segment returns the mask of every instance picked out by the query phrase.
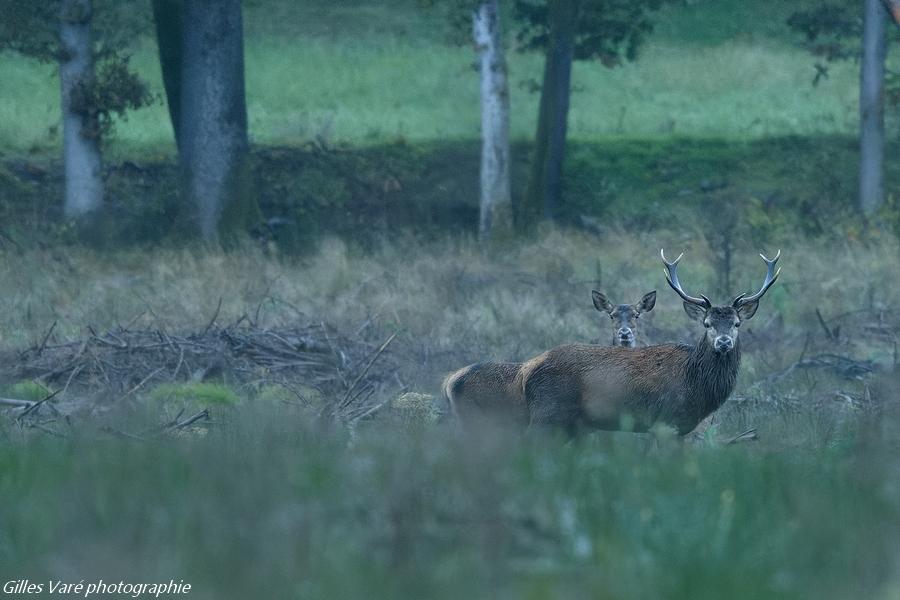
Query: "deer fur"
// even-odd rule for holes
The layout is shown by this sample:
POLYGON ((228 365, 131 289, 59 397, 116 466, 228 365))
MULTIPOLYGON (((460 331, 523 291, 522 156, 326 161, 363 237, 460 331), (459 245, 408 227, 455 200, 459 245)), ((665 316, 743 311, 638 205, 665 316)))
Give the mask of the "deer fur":
MULTIPOLYGON (((485 421, 523 427, 529 424, 529 416, 523 393, 521 371, 522 363, 500 362, 483 362, 467 366, 452 373, 445 378, 442 387, 443 396, 460 422, 470 423, 485 421)), ((613 346, 634 347, 636 338, 636 319, 643 313, 653 309, 656 298, 655 290, 646 294, 635 304, 613 304, 600 291, 592 290, 593 304, 597 310, 608 315, 612 321, 613 334, 612 341, 613 346)))

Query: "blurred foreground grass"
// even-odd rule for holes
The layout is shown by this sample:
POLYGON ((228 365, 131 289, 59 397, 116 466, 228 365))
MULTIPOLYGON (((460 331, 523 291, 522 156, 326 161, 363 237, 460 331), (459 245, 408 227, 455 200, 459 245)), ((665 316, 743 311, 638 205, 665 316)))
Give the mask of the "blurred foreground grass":
POLYGON ((898 531, 900 524, 900 472, 896 458, 896 431, 862 419, 853 437, 840 447, 813 445, 774 450, 755 447, 649 446, 635 436, 585 437, 570 445, 540 438, 511 438, 501 432, 475 441, 455 438, 449 431, 431 428, 417 436, 375 427, 358 434, 350 446, 344 436, 257 407, 220 414, 207 437, 144 442, 79 435, 66 440, 40 438, 22 443, 10 428, 3 432, 12 439, 0 445, 0 572, 4 578, 151 581, 186 580, 197 598, 660 598, 896 598, 900 590, 898 531))

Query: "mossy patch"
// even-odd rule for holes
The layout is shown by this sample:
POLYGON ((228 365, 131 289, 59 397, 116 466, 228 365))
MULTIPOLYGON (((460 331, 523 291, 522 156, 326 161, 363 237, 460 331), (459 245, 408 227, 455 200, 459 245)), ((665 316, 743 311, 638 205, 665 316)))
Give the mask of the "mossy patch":
POLYGON ((190 382, 186 383, 179 383, 163 384, 153 389, 149 395, 152 400, 163 402, 168 401, 177 401, 194 403, 204 406, 232 406, 240 403, 240 398, 233 390, 222 384, 204 382, 198 383, 190 382))
POLYGON ((405 429, 415 430, 435 425, 440 418, 440 414, 435 405, 433 396, 426 394, 410 392, 401 395, 393 400, 390 405, 390 413, 393 420, 405 429))
POLYGON ((13 384, 4 390, 4 394, 9 397, 17 400, 40 401, 46 398, 53 392, 50 389, 38 382, 28 380, 13 384))

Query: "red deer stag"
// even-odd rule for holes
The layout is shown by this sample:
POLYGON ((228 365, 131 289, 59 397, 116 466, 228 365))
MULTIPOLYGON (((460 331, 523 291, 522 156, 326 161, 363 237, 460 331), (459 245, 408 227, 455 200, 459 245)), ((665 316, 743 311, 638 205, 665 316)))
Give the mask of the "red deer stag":
MULTIPOLYGON (((447 376, 442 384, 442 393, 459 421, 469 422, 486 419, 490 421, 524 426, 528 424, 528 416, 522 392, 522 382, 519 374, 522 363, 483 362, 467 366, 447 376)), ((656 298, 656 290, 645 294, 640 301, 634 304, 612 304, 602 292, 592 290, 593 306, 610 317, 612 324, 612 346, 634 347, 636 343, 637 320, 641 314, 653 310, 656 298)))
POLYGON ((687 294, 678 280, 676 268, 683 255, 669 263, 661 251, 669 285, 682 299, 685 312, 693 319, 703 324, 706 332, 695 345, 661 345, 629 350, 578 344, 557 347, 524 363, 519 374, 522 383, 530 424, 538 426, 560 427, 573 436, 581 426, 610 430, 646 431, 658 423, 674 427, 680 436, 689 433, 707 416, 720 407, 730 395, 735 385, 740 359, 738 328, 756 313, 759 301, 775 281, 781 271, 775 267, 781 251, 772 260, 761 255, 767 266, 767 273, 760 291, 750 296, 740 294, 727 306, 714 306, 706 296, 694 297, 687 294))

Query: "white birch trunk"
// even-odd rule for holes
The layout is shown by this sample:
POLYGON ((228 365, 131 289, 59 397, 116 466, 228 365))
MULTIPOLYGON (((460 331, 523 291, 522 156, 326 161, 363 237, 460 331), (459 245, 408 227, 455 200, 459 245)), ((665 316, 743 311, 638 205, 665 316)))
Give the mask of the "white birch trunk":
POLYGON ((483 0, 473 14, 473 35, 480 62, 480 77, 482 149, 480 176, 480 206, 479 235, 483 240, 512 230, 512 208, 510 184, 509 105, 509 94, 505 59, 502 41, 498 0, 483 0))
POLYGON ((864 214, 869 215, 878 210, 884 202, 884 192, 883 175, 885 134, 884 123, 884 91, 886 44, 885 27, 887 14, 880 0, 865 0, 863 42, 860 76, 860 151, 859 196, 860 208, 864 214))
POLYGON ((94 73, 91 27, 92 9, 91 0, 63 0, 61 4, 60 31, 61 54, 59 67, 61 87, 61 107, 63 127, 65 186, 64 211, 67 217, 79 218, 84 217, 101 207, 103 200, 102 162, 101 158, 99 134, 96 123, 84 106, 80 106, 79 89, 93 83, 94 73))

